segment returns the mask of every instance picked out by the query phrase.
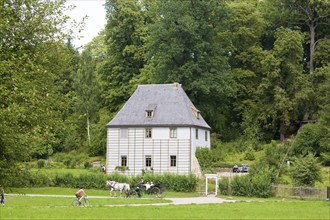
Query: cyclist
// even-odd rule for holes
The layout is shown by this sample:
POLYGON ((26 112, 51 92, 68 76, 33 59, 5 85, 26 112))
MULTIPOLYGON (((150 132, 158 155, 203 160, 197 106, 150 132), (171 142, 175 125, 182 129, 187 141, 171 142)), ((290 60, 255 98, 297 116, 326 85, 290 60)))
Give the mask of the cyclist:
POLYGON ((79 206, 81 204, 81 200, 82 196, 86 195, 85 191, 84 191, 83 187, 80 187, 78 191, 75 193, 76 197, 79 202, 79 206))

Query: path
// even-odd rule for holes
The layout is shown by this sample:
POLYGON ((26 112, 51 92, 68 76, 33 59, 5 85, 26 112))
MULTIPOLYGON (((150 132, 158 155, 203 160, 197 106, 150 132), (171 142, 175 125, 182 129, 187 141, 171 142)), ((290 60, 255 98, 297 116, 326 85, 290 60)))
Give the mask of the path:
MULTIPOLYGON (((219 198, 211 195, 209 196, 199 197, 179 198, 164 198, 164 199, 172 201, 171 203, 162 203, 142 204, 132 204, 112 205, 106 205, 109 206, 138 206, 159 205, 171 205, 169 204, 176 205, 199 204, 216 204, 228 202, 235 202, 235 200, 230 200, 219 198)), ((34 194, 23 194, 25 195, 19 194, 6 194, 6 196, 17 196, 46 197, 59 197, 72 198, 75 196, 63 195, 54 195, 34 194)), ((110 198, 107 196, 88 196, 88 198, 110 198)))

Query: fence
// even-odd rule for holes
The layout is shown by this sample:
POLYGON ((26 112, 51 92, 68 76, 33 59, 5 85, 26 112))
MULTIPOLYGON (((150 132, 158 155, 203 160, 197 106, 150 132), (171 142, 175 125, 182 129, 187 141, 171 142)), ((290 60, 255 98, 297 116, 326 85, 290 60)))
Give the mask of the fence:
POLYGON ((321 188, 313 187, 296 187, 285 185, 274 185, 272 186, 273 192, 275 197, 292 198, 306 199, 317 200, 323 200, 327 199, 327 188, 325 187, 321 188))

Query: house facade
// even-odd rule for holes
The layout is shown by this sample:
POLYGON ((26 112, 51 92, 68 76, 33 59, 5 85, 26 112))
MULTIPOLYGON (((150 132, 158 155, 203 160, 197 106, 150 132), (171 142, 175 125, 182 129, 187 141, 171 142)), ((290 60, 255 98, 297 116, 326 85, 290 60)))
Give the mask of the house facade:
POLYGON ((176 83, 172 84, 164 84, 140 85, 123 107, 111 121, 107 125, 107 174, 118 171, 130 175, 139 175, 144 171, 152 171, 155 173, 169 173, 185 174, 196 173, 196 166, 198 169, 198 163, 195 157, 195 152, 197 147, 205 147, 210 148, 210 127, 206 122, 185 93, 180 84, 176 83))

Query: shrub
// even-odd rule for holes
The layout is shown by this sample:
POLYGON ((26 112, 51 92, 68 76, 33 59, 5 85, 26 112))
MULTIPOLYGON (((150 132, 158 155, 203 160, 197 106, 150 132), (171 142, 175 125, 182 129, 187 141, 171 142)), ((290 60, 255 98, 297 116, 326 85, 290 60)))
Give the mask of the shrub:
POLYGON ((252 196, 266 198, 272 196, 272 181, 274 178, 274 174, 273 170, 267 168, 263 168, 259 170, 248 174, 249 175, 241 176, 234 176, 234 177, 230 184, 232 195, 239 196, 247 196, 251 197, 252 196))
POLYGON ((40 169, 44 167, 46 163, 44 159, 39 159, 37 162, 37 167, 40 169))
POLYGON ((208 148, 204 147, 206 148, 197 148, 195 153, 196 157, 197 158, 202 170, 204 170, 208 168, 211 168, 213 161, 213 157, 211 152, 208 148))
POLYGON ((312 154, 308 154, 307 156, 303 157, 298 157, 294 159, 292 169, 291 167, 290 174, 289 174, 295 185, 299 185, 314 186, 316 181, 322 181, 321 174, 321 167, 317 160, 312 154))
MULTIPOLYGON (((125 175, 115 172, 110 175, 105 175, 99 172, 90 172, 82 174, 75 176, 71 173, 57 173, 53 175, 46 176, 48 175, 38 172, 35 173, 26 171, 21 173, 14 173, 12 179, 18 180, 20 181, 11 181, 6 185, 13 187, 29 187, 36 186, 40 187, 53 186, 63 187, 78 188, 80 187, 98 189, 106 189, 105 184, 107 180, 112 180, 117 182, 128 183, 131 185, 135 185, 140 181, 141 176, 137 176, 129 177, 125 175)), ((163 184, 167 189, 179 192, 192 192, 196 190, 197 183, 198 179, 195 175, 182 175, 167 173, 163 175, 158 174, 146 173, 144 177, 145 182, 151 182, 161 184, 163 184)))
POLYGON ((228 178, 221 178, 218 183, 219 191, 220 194, 225 195, 230 195, 231 193, 230 187, 229 180, 228 178))
POLYGON ((178 192, 191 192, 196 190, 196 188, 198 180, 196 176, 191 174, 189 175, 180 175, 169 173, 167 173, 162 176, 162 182, 166 187, 167 189, 172 190, 178 192))
POLYGON ((56 174, 54 180, 54 182, 55 186, 66 187, 76 187, 74 178, 72 173, 66 173, 64 174, 56 174))
POLYGON ((92 165, 91 163, 87 161, 87 162, 84 163, 84 167, 85 169, 89 169, 93 166, 92 165))
POLYGON ((249 145, 247 149, 245 150, 244 159, 247 160, 251 161, 255 160, 255 153, 252 147, 252 145, 249 145))

